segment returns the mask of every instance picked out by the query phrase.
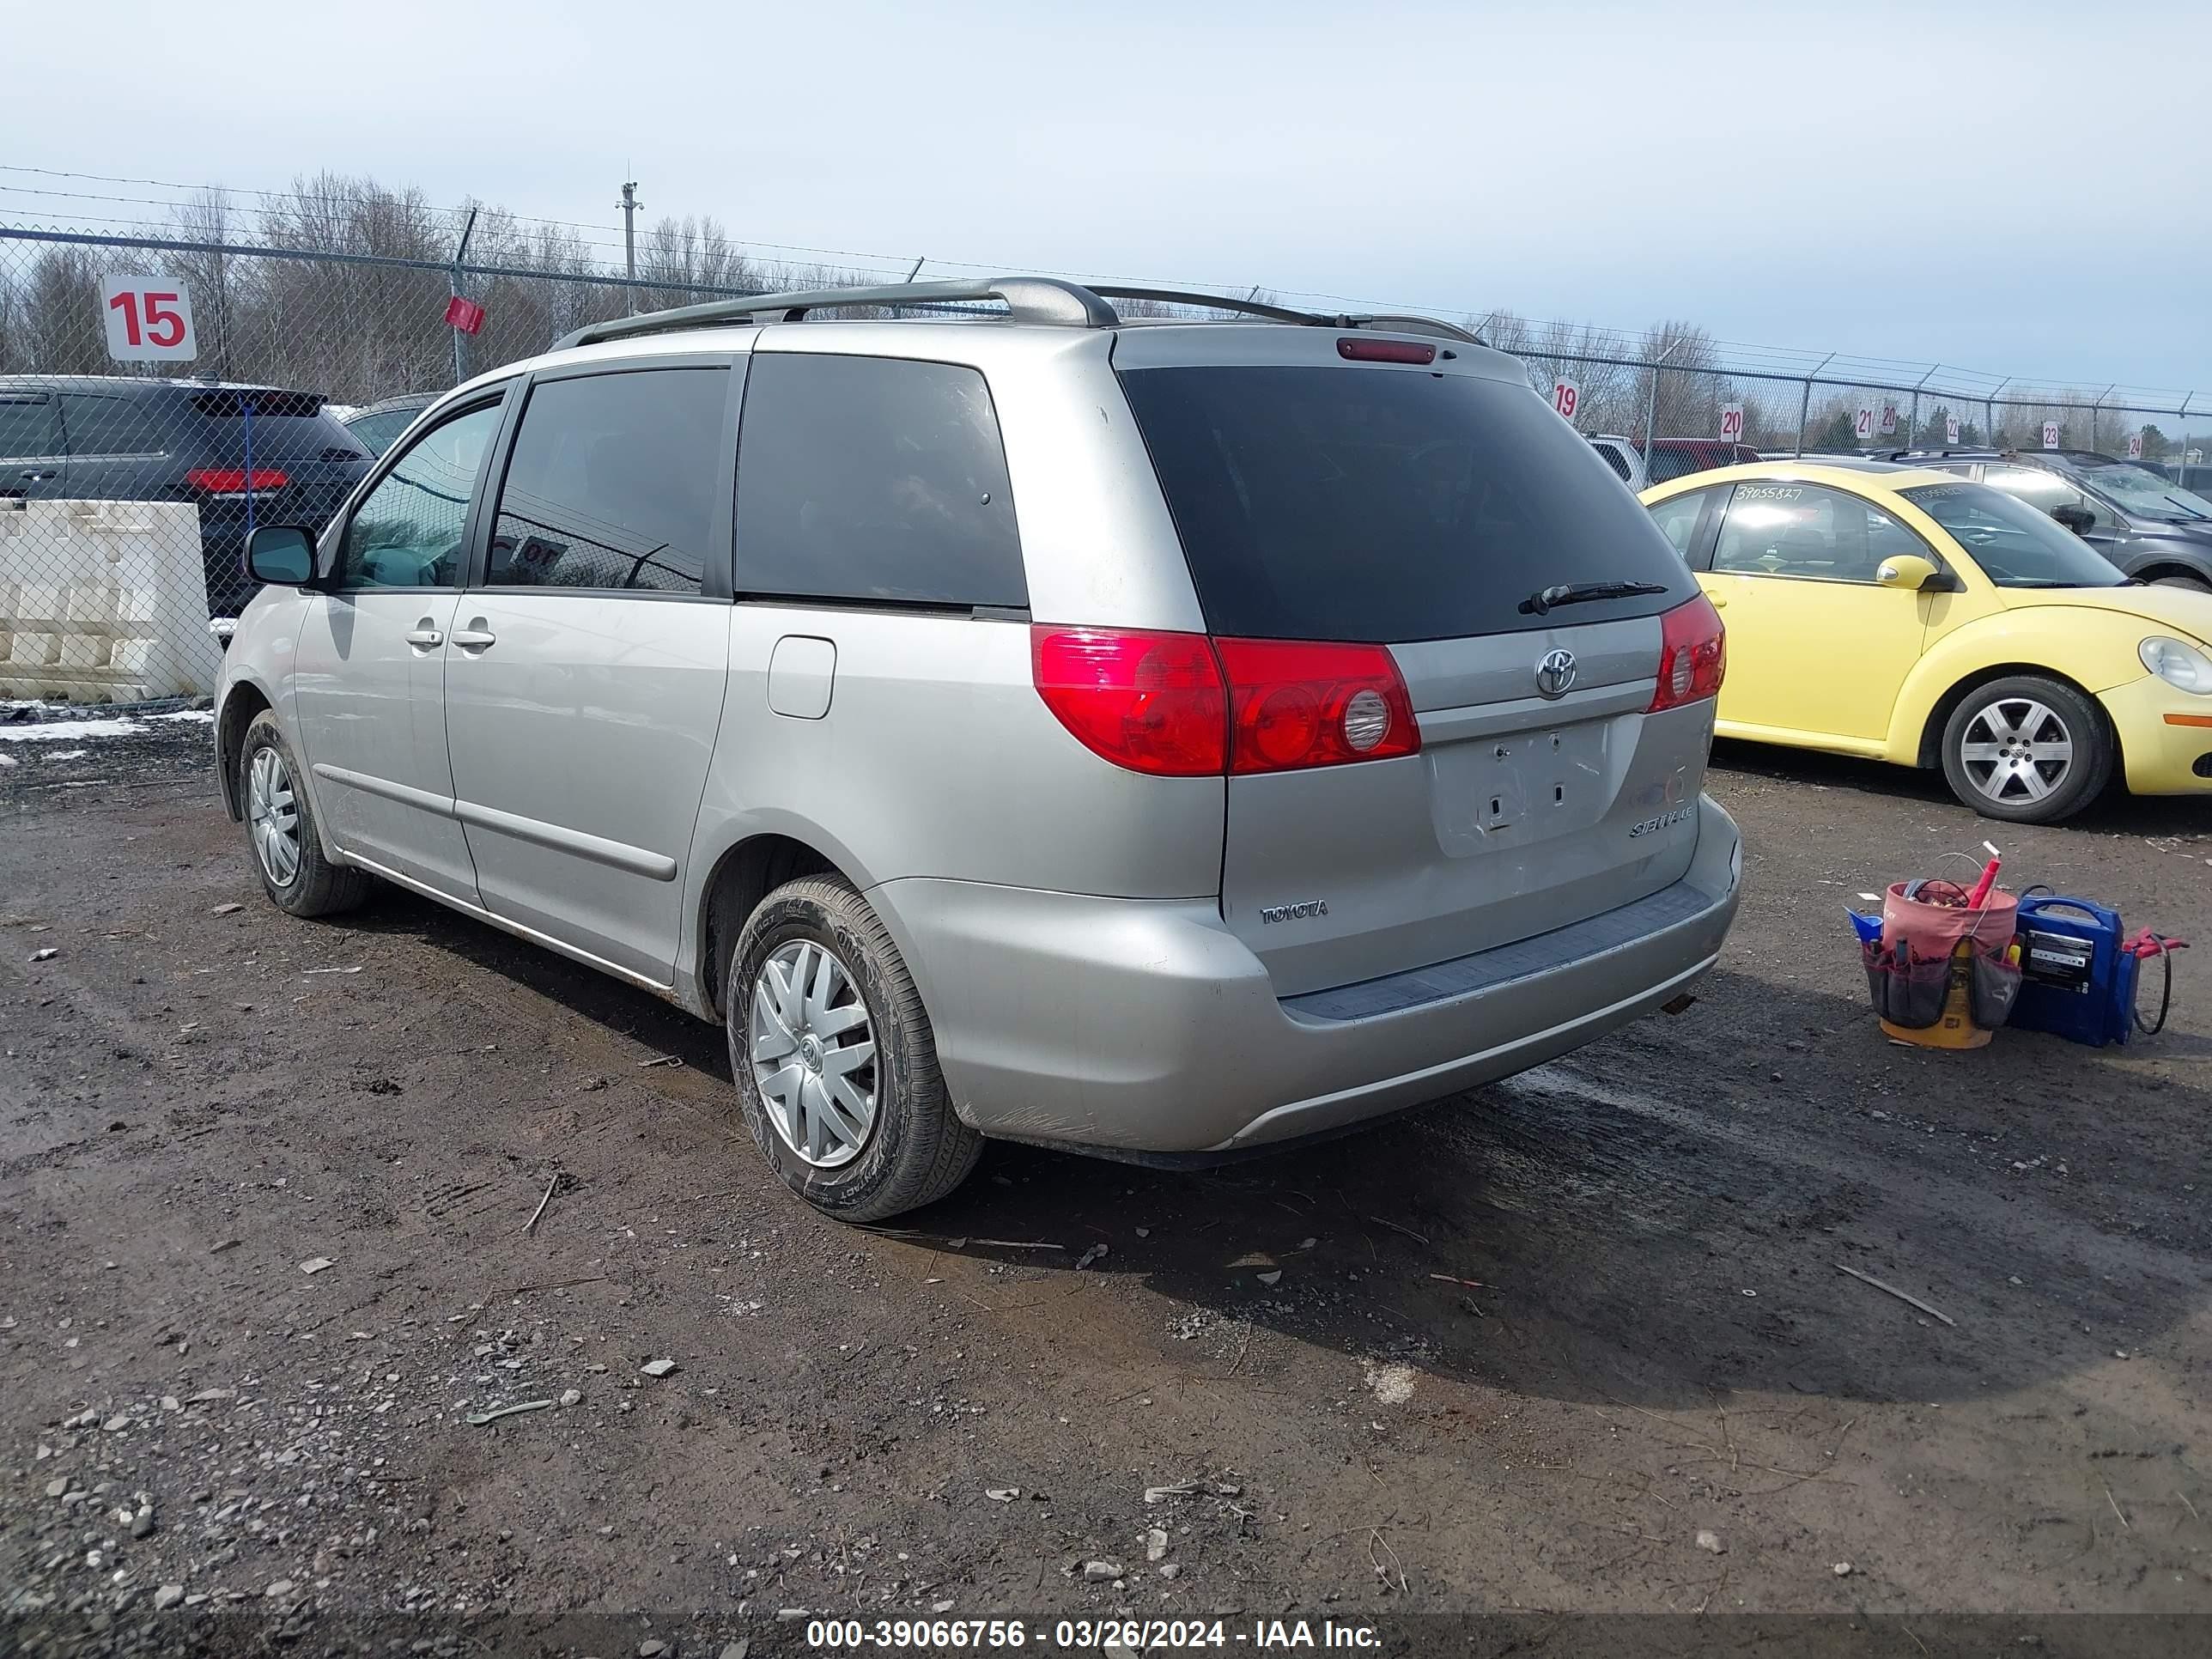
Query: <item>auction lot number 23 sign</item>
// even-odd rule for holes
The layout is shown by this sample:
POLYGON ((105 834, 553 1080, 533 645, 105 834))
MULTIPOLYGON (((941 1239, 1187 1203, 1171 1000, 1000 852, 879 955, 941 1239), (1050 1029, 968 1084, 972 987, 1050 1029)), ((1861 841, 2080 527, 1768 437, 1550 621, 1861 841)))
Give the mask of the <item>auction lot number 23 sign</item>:
POLYGON ((192 361, 198 355, 188 287, 184 283, 163 276, 103 276, 100 292, 109 357, 117 362, 192 361))

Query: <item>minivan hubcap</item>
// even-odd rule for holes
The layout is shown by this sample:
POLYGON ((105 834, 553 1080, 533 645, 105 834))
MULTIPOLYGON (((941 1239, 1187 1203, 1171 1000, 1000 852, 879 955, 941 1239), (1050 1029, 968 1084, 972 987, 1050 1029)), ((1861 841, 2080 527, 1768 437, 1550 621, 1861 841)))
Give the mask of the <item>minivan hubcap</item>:
POLYGON ((289 886, 296 876, 300 866, 299 818, 293 783, 283 759, 274 748, 264 748, 256 753, 249 771, 248 815, 251 834, 259 861, 269 879, 279 887, 289 886))
POLYGON ((1990 703, 1973 715, 1964 733, 1960 751, 1966 771, 1977 790, 1992 801, 2008 804, 2043 800, 2062 787, 2072 770, 2075 748, 2069 727, 2050 707, 2031 698, 2007 698, 1990 703))
POLYGON ((866 1146, 877 1116, 878 1077, 872 1029, 865 1004, 844 964, 834 953, 812 940, 797 940, 778 948, 763 964, 753 986, 749 1026, 751 1066, 763 1104, 780 1138, 798 1157, 816 1168, 835 1168, 850 1162, 866 1146))

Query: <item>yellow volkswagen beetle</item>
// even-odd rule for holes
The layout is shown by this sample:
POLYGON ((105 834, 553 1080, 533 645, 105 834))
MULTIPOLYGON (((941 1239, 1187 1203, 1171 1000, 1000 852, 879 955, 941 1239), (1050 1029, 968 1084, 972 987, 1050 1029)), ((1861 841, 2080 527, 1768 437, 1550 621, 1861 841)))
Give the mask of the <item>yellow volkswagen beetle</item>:
POLYGON ((1727 674, 1717 711, 1720 735, 1942 769, 1956 796, 1986 816, 2020 823, 2056 823, 2087 805, 2116 774, 2137 794, 2212 793, 2212 593, 2133 583, 2074 533, 2019 500, 1948 473, 1908 466, 1804 461, 1752 464, 1694 474, 1646 490, 1640 498, 1692 569, 1727 625, 1727 674))

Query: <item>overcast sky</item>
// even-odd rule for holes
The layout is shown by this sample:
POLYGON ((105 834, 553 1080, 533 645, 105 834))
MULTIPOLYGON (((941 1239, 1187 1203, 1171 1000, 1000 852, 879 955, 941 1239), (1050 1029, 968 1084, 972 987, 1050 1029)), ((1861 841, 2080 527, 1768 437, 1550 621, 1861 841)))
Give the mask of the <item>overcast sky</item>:
MULTIPOLYGON (((740 241, 1334 295, 1480 315, 1497 307, 1626 328, 1683 315, 1728 341, 1942 362, 2036 380, 2197 390, 2212 402, 2212 179, 2206 175, 2205 21, 2183 7, 2082 9, 2077 3, 1796 8, 1663 4, 1155 4, 979 8, 854 1, 788 9, 695 0, 307 5, 226 0, 189 27, 167 0, 102 0, 97 52, 78 28, 12 32, 0 162, 260 189, 323 168, 420 185, 439 205, 475 196, 521 213, 613 226, 617 185, 635 178, 647 216, 714 214, 740 241)), ((21 186, 128 192, 1 172, 0 216, 158 213, 24 195, 21 186)))

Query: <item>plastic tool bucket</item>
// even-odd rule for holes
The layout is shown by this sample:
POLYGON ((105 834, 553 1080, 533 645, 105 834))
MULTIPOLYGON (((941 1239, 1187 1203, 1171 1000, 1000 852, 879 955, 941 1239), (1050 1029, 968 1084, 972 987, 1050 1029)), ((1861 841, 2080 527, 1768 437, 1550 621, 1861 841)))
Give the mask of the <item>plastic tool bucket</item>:
POLYGON ((1885 1033, 1917 1046, 1961 1049, 1984 1047, 2004 1012, 2008 1013, 2018 973, 2003 963, 2017 927, 2018 895, 1993 888, 1977 909, 1966 907, 1964 890, 1949 883, 1893 883, 1885 894, 1881 951, 1909 964, 1879 974, 1872 955, 1867 965, 1885 1033), (1917 895, 1933 890, 1951 897, 1954 902, 1935 902, 1917 895), (2001 1016, 1984 1024, 1977 1013, 2001 1016), (1986 981, 2010 981, 1976 983, 1978 969, 1986 981))

